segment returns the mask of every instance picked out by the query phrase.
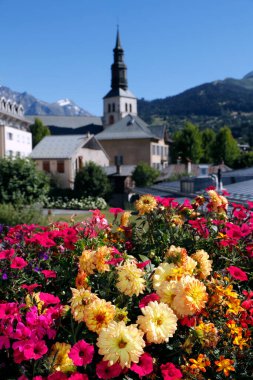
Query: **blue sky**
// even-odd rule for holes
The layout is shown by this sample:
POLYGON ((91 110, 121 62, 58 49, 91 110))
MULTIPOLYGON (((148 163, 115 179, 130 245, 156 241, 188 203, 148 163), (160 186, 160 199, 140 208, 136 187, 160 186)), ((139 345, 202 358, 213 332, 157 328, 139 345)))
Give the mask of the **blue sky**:
POLYGON ((241 78, 253 69, 253 0, 22 0, 0 0, 0 34, 1 38, 0 85, 5 85, 16 91, 26 91, 44 101, 52 102, 62 98, 70 98, 83 108, 96 115, 102 115, 102 97, 110 90, 110 67, 113 61, 113 50, 115 43, 117 23, 119 24, 122 44, 125 52, 125 59, 128 69, 128 81, 130 90, 139 98, 152 99, 175 95, 194 86, 207 82, 228 77, 241 78))

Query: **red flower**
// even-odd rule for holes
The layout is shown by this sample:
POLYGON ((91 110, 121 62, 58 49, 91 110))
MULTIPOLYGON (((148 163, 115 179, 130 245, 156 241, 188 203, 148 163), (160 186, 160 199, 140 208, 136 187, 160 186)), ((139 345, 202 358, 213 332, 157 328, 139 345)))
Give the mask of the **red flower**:
POLYGON ((57 275, 55 271, 51 270, 42 270, 41 272, 45 277, 46 278, 56 278, 57 275))
POLYGON ((108 366, 108 361, 100 361, 96 366, 96 373, 99 379, 111 379, 117 377, 122 373, 122 369, 120 365, 117 363, 113 364, 112 366, 108 366))
POLYGON ((47 380, 67 380, 68 378, 66 374, 60 371, 58 371, 48 376, 47 380))
POLYGON ((248 276, 247 275, 244 271, 239 268, 235 266, 231 266, 227 268, 227 270, 234 279, 242 281, 246 281, 248 280, 248 276))
POLYGON ((72 360, 75 365, 80 366, 84 366, 88 364, 92 361, 94 353, 94 347, 91 345, 85 342, 85 340, 80 340, 72 347, 68 355, 72 360))
POLYGON ((124 210, 120 208, 110 208, 109 211, 111 213, 115 216, 116 216, 120 213, 124 212, 124 210))
POLYGON ((146 260, 146 261, 138 263, 136 263, 136 266, 141 269, 150 264, 152 262, 150 260, 146 260))
POLYGON ((85 374, 77 373, 72 374, 69 378, 69 380, 89 380, 87 375, 85 374))
POLYGON ((141 377, 145 376, 153 372, 153 360, 151 355, 147 353, 144 353, 140 358, 139 362, 138 364, 134 363, 131 367, 130 369, 141 377))
POLYGON ((11 267, 13 269, 21 269, 27 266, 28 264, 23 258, 19 257, 15 257, 11 262, 10 268, 11 267))
POLYGON ((41 287, 43 286, 36 283, 35 284, 27 285, 25 284, 21 285, 22 290, 23 289, 26 289, 29 293, 33 292, 33 290, 37 287, 41 287))
POLYGON ((163 364, 162 364, 160 368, 161 368, 162 375, 164 380, 177 380, 181 379, 183 375, 182 375, 181 371, 177 368, 175 366, 173 363, 167 362, 169 363, 163 364))
POLYGON ((143 308, 148 305, 149 302, 154 301, 159 301, 160 299, 160 298, 156 293, 152 293, 142 298, 139 303, 139 308, 143 308))

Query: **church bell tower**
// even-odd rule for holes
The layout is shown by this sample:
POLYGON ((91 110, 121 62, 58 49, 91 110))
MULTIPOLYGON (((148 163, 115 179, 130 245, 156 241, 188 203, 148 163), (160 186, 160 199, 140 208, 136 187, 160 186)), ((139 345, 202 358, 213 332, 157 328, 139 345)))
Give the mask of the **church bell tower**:
POLYGON ((114 50, 113 48, 114 57, 114 61, 111 67, 111 89, 106 95, 103 99, 104 103, 103 118, 103 122, 104 128, 120 120, 129 114, 133 116, 137 116, 137 99, 128 89, 127 72, 127 68, 124 62, 124 51, 121 45, 119 30, 117 28, 116 43, 114 50))

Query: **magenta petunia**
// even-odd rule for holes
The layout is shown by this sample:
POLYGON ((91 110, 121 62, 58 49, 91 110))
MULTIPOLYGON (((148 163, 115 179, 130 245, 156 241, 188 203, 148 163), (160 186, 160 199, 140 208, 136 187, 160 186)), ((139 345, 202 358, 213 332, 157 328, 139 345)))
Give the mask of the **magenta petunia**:
POLYGON ((248 276, 247 275, 244 271, 239 268, 235 266, 231 266, 227 268, 227 270, 234 279, 241 281, 246 281, 248 280, 248 276))
POLYGON ((47 380, 67 380, 68 378, 68 376, 64 373, 60 371, 56 371, 58 372, 55 372, 47 377, 47 380))
POLYGON ((160 299, 159 295, 156 294, 156 293, 153 293, 149 294, 142 298, 139 303, 139 308, 143 308, 148 305, 149 302, 154 301, 159 301, 160 299))
POLYGON ((40 292, 39 295, 40 300, 44 302, 46 305, 51 304, 55 304, 60 303, 60 301, 59 297, 53 295, 48 293, 40 292))
POLYGON ((84 366, 88 364, 92 361, 94 353, 94 349, 93 345, 88 344, 85 340, 80 340, 72 347, 68 355, 72 360, 75 365, 80 366, 84 366))
POLYGON ((124 212, 124 210, 120 208, 110 208, 109 211, 111 213, 115 216, 116 216, 120 213, 124 212))
POLYGON ((56 272, 52 270, 42 270, 41 272, 45 277, 46 278, 56 278, 57 276, 56 272))
POLYGON ((162 366, 160 368, 164 380, 178 380, 182 378, 183 377, 182 373, 173 363, 169 362, 165 364, 160 365, 162 366))
POLYGON ((96 374, 99 379, 111 379, 117 377, 122 373, 122 369, 120 365, 117 363, 114 364, 110 366, 108 366, 108 361, 100 361, 96 366, 96 374))
POLYGON ((22 290, 23 289, 25 289, 30 293, 32 293, 35 288, 37 287, 41 287, 43 286, 36 283, 34 284, 29 285, 25 284, 21 285, 22 290))
POLYGON ((88 376, 85 374, 78 373, 74 373, 67 379, 70 380, 89 380, 88 376))
POLYGON ((151 355, 147 353, 144 353, 140 358, 138 364, 134 363, 131 367, 130 369, 141 377, 145 376, 153 372, 153 359, 151 355))
POLYGON ((27 266, 28 265, 27 260, 26 262, 23 258, 19 257, 15 257, 11 262, 10 268, 11 267, 13 269, 21 269, 27 266))

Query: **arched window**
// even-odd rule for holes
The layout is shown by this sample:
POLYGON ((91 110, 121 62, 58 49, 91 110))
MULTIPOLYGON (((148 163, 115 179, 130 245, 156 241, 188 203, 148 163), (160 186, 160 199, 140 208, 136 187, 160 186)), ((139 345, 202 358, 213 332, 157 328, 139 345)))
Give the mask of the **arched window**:
POLYGON ((130 112, 132 112, 132 104, 129 105, 130 109, 130 112))
POLYGON ((108 113, 112 112, 111 111, 111 104, 108 104, 108 113))
POLYGON ((112 112, 115 112, 115 103, 113 103, 112 106, 112 112))
POLYGON ((125 111, 128 112, 128 105, 129 104, 125 103, 125 111))

